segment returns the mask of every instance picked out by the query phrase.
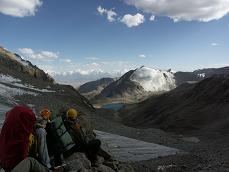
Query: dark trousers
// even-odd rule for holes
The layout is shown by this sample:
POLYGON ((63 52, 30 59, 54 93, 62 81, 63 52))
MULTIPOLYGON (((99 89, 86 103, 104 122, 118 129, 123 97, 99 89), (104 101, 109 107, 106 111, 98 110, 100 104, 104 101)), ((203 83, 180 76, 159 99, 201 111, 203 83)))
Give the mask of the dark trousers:
POLYGON ((101 145, 101 141, 97 139, 93 139, 95 140, 92 140, 87 143, 80 143, 76 144, 73 148, 68 151, 65 152, 64 155, 65 158, 69 157, 71 155, 76 152, 80 152, 85 153, 85 154, 87 157, 91 162, 95 162, 97 159, 97 155, 101 148, 100 149, 101 145))
POLYGON ((60 143, 59 142, 58 136, 55 133, 55 129, 53 129, 52 123, 48 123, 46 127, 47 137, 47 143, 49 155, 50 157, 53 156, 54 156, 54 164, 51 165, 58 166, 62 165, 62 160, 61 156, 63 151, 62 152, 62 147, 60 143))

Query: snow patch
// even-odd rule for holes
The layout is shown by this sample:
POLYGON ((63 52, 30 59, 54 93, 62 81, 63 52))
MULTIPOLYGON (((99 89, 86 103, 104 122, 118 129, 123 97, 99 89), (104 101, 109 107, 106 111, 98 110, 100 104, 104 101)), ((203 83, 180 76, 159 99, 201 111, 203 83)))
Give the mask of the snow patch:
POLYGON ((10 83, 21 82, 21 80, 19 79, 14 78, 11 76, 0 74, 0 82, 5 83, 10 83))
MULTIPOLYGON (((15 78, 11 76, 7 75, 0 74, 0 82, 3 83, 10 84, 14 86, 19 87, 19 89, 24 88, 34 91, 36 91, 44 93, 54 92, 56 91, 45 89, 41 89, 35 88, 35 86, 28 84, 22 84, 20 79, 15 78)), ((51 88, 50 85, 49 88, 51 88)))
POLYGON ((29 89, 35 91, 42 92, 43 93, 54 92, 56 91, 45 89, 39 89, 34 87, 33 85, 27 84, 14 83, 13 85, 18 87, 23 88, 29 89))
POLYGON ((24 89, 10 87, 0 83, 0 95, 5 98, 13 99, 14 96, 20 96, 26 94, 27 94, 35 96, 38 94, 30 91, 28 91, 22 90, 24 89))
POLYGON ((170 165, 161 165, 157 167, 157 171, 160 172, 165 172, 171 170, 174 171, 177 166, 172 164, 170 165), (173 169, 174 170, 172 170, 172 169, 173 169))
POLYGON ((187 81, 186 83, 191 84, 195 84, 199 82, 197 81, 187 81))
POLYGON ((22 89, 18 88, 16 88, 4 85, 3 83, 0 83, 0 98, 2 102, 8 103, 12 105, 17 104, 15 98, 13 97, 17 96, 26 95, 30 95, 35 96, 39 94, 30 91, 26 91, 22 89))
POLYGON ((200 73, 202 74, 198 74, 196 75, 200 78, 205 78, 206 74, 204 73, 200 73))
POLYGON ((134 81, 138 83, 147 91, 153 92, 168 91, 176 87, 174 76, 174 74, 168 71, 163 71, 146 67, 142 67, 138 69, 131 75, 130 80, 134 81))

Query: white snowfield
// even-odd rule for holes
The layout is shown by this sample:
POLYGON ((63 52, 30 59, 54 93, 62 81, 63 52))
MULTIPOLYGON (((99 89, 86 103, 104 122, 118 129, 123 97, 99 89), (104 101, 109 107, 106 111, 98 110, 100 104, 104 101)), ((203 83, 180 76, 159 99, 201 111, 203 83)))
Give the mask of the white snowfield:
POLYGON ((35 88, 35 86, 28 84, 22 84, 20 79, 15 78, 11 76, 7 75, 0 74, 0 98, 7 102, 11 104, 16 104, 15 96, 28 95, 36 96, 42 93, 46 93, 55 92, 55 91, 48 89, 49 87, 42 89, 35 88))
MULTIPOLYGON (((56 92, 52 90, 48 90, 47 88, 49 87, 42 89, 35 88, 35 86, 28 84, 24 84, 20 83, 22 82, 21 80, 8 75, 6 75, 0 74, 0 84, 2 83, 9 84, 13 86, 19 87, 17 88, 11 88, 14 90, 19 89, 17 90, 25 89, 23 88, 28 89, 32 91, 43 92, 43 93, 48 92, 56 92)), ((31 94, 31 92, 28 92, 28 94, 31 94)), ((34 94, 36 93, 32 93, 32 95, 34 94)), ((24 91, 20 91, 22 92, 24 91)), ((21 93, 23 94, 25 93, 21 93)), ((18 95, 17 93, 16 95, 18 95)))
POLYGON ((140 84, 146 91, 155 92, 168 91, 176 87, 175 79, 174 78, 174 74, 171 72, 154 69, 146 67, 142 67, 140 68, 139 68, 131 75, 130 79, 140 84))
POLYGON ((125 162, 132 162, 148 160, 166 156, 173 155, 181 153, 185 153, 183 151, 176 149, 156 144, 142 141, 117 135, 104 132, 100 131, 95 131, 95 134, 96 132, 98 138, 102 140, 102 144, 105 144, 105 148, 107 147, 108 150, 114 158, 120 161, 125 162))
POLYGON ((0 82, 5 83, 12 83, 21 82, 21 80, 19 79, 13 78, 12 76, 0 74, 0 82))
POLYGON ((22 90, 24 89, 10 87, 0 83, 0 96, 4 97, 5 98, 13 99, 14 96, 20 96, 26 94, 32 95, 35 96, 38 94, 30 91, 22 90))

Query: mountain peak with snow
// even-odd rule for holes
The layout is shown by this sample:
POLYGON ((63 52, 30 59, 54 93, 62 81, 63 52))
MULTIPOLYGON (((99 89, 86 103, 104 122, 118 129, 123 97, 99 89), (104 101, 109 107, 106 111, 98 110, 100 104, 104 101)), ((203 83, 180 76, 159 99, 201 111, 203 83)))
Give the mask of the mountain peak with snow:
POLYGON ((130 76, 130 80, 138 83, 147 91, 151 92, 155 92, 168 91, 176 87, 176 82, 173 73, 169 71, 165 71, 142 66, 134 71, 132 75, 130 76))

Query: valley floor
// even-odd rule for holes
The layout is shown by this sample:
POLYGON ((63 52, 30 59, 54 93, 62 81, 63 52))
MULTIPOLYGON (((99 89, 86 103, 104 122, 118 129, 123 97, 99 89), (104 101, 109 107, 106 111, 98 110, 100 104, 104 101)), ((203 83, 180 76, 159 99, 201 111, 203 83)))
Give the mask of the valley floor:
POLYGON ((211 133, 206 133, 202 132, 190 133, 188 135, 184 135, 165 132, 161 130, 152 128, 148 129, 140 129, 124 126, 126 125, 121 124, 121 120, 116 112, 112 114, 112 111, 108 111, 100 109, 97 110, 97 115, 93 117, 92 121, 94 121, 94 125, 98 131, 99 130, 131 138, 147 142, 163 145, 181 150, 187 153, 182 154, 170 155, 166 157, 159 156, 158 158, 153 158, 149 160, 144 160, 136 162, 130 164, 134 167, 135 171, 147 172, 154 171, 158 171, 159 169, 163 169, 169 171, 200 171, 205 172, 209 171, 216 172, 224 172, 229 171, 229 134, 211 133))
POLYGON ((170 155, 180 154, 185 153, 180 150, 156 144, 142 141, 125 137, 120 135, 112 134, 96 130, 95 133, 97 134, 97 138, 99 138, 106 146, 108 150, 114 158, 120 161, 125 162, 138 162, 140 161, 153 159, 170 155))

